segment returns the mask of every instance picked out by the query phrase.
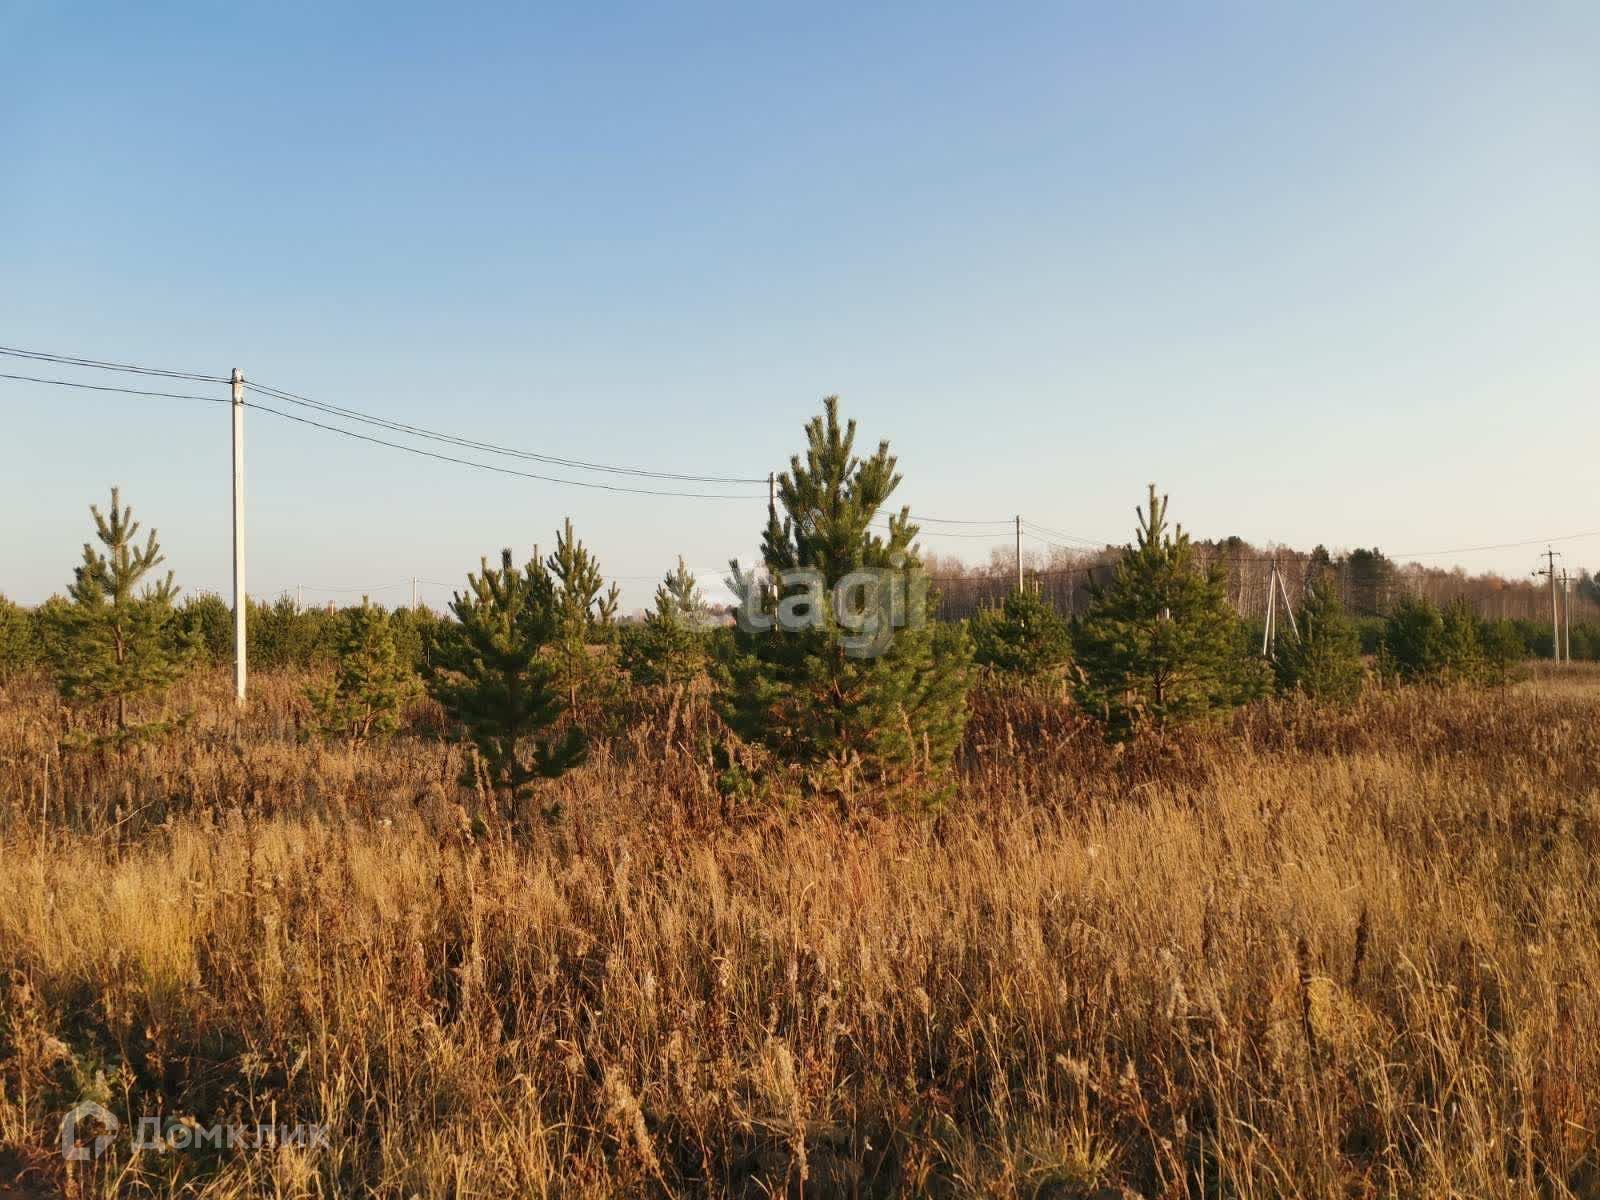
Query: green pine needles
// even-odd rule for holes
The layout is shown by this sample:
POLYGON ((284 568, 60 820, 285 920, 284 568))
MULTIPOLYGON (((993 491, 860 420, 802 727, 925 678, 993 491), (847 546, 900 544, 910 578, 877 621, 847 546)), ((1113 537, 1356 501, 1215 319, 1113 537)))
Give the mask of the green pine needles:
POLYGON ((114 713, 115 729, 120 735, 158 727, 154 724, 136 728, 130 722, 130 707, 140 700, 160 696, 180 677, 193 653, 188 641, 179 635, 174 604, 178 591, 171 572, 149 583, 146 578, 165 561, 154 529, 139 546, 140 523, 133 520, 131 507, 121 507, 119 489, 112 487, 109 512, 90 506, 101 549, 87 542, 69 592, 70 604, 60 606, 56 666, 62 696, 83 705, 106 706, 114 713))
POLYGON ((1385 677, 1407 683, 1441 684, 1478 682, 1491 674, 1480 643, 1478 622, 1464 601, 1451 604, 1442 610, 1425 596, 1402 595, 1386 621, 1379 670, 1385 677))
MULTIPOLYGON (((429 692, 476 751, 481 778, 508 811, 529 797, 537 781, 553 779, 584 760, 586 745, 580 729, 570 724, 560 738, 554 733, 567 708, 554 661, 547 649, 559 634, 562 614, 552 576, 536 555, 519 570, 507 548, 497 569, 483 559, 481 573, 468 575, 466 591, 456 593, 450 607, 457 621, 442 628, 430 651, 424 679, 429 692)), ((469 768, 465 782, 480 783, 476 769, 469 768)))
POLYGON ((708 649, 707 627, 709 620, 708 608, 694 573, 689 570, 680 555, 675 570, 666 573, 654 596, 654 607, 646 614, 642 623, 629 627, 623 643, 623 662, 633 681, 645 685, 680 686, 700 677, 704 671, 708 649))
POLYGON ((389 613, 364 597, 361 606, 342 613, 343 632, 339 640, 335 678, 325 687, 307 691, 323 733, 359 742, 389 736, 398 729, 405 706, 418 692, 418 681, 410 661, 403 655, 396 637, 396 622, 389 613))
POLYGON ((1036 589, 1025 588, 1011 593, 1001 605, 982 609, 971 621, 975 663, 1003 674, 1034 678, 1054 672, 1070 661, 1072 652, 1068 625, 1036 589))
POLYGON ((0 595, 0 685, 27 674, 38 665, 43 652, 35 622, 27 610, 0 595))
POLYGON ((570 518, 557 535, 557 548, 544 563, 553 581, 554 629, 552 647, 557 678, 570 706, 592 707, 612 698, 610 686, 616 675, 612 648, 616 639, 616 615, 620 594, 616 584, 606 585, 598 560, 575 535, 570 518))
POLYGON ((1317 580, 1307 585, 1297 624, 1299 638, 1279 638, 1273 663, 1278 686, 1283 692, 1295 691, 1314 699, 1345 703, 1356 699, 1363 685, 1364 671, 1359 635, 1329 581, 1317 580))
POLYGON ((923 806, 937 803, 947 790, 951 764, 964 728, 971 644, 963 627, 927 621, 928 589, 914 546, 917 530, 906 508, 886 514, 886 529, 873 525, 901 480, 886 440, 864 459, 855 454, 856 424, 839 419, 837 396, 826 398, 824 412, 806 425, 807 448, 777 480, 777 503, 771 506, 763 540, 765 581, 731 563, 740 603, 735 655, 724 672, 723 717, 735 731, 799 772, 810 793, 830 795, 847 810, 859 784, 870 784, 900 805, 923 806))
POLYGON ((1225 570, 1219 561, 1204 570, 1183 527, 1167 525, 1167 498, 1149 486, 1148 509, 1138 509, 1137 543, 1125 548, 1109 587, 1093 587, 1090 612, 1076 626, 1073 640, 1077 664, 1082 673, 1078 695, 1085 709, 1105 720, 1112 736, 1124 736, 1143 726, 1159 728, 1233 706, 1262 691, 1262 666, 1244 653, 1240 621, 1227 602, 1225 570))

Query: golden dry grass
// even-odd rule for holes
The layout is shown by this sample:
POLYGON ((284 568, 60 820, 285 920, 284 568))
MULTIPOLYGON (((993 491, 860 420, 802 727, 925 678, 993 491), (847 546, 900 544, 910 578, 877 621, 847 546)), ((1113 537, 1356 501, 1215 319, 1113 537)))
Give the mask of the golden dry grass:
POLYGON ((1600 1194, 1600 686, 1563 674, 1512 692, 1379 693, 1348 712, 1270 705, 1166 745, 1111 751, 1065 705, 1021 694, 979 697, 954 805, 934 821, 737 810, 721 799, 695 746, 702 710, 645 706, 589 767, 555 785, 566 815, 537 837, 473 833, 455 789, 453 751, 419 738, 364 750, 297 739, 297 680, 273 680, 239 727, 218 679, 180 699, 196 716, 165 743, 98 755, 61 747, 62 715, 42 688, 15 687, 0 705, 0 1166, 45 1194, 187 1196, 843 1195, 1028 1196, 1590 1196, 1600 1194), (60 1112, 97 1090, 121 1116, 329 1126, 330 1150, 131 1152, 126 1140, 69 1176, 55 1148, 60 1112))

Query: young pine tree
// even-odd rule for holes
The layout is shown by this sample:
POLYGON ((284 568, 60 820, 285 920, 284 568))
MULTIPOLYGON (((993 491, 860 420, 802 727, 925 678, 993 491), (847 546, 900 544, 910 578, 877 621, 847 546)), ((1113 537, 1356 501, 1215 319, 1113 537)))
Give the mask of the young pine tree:
POLYGON ((194 643, 200 660, 208 665, 219 666, 232 663, 234 629, 231 605, 214 591, 195 594, 191 593, 177 609, 177 622, 185 637, 194 643))
POLYGON ((1444 619, 1437 606, 1425 597, 1408 595, 1400 597, 1385 621, 1383 643, 1380 658, 1382 673, 1387 677, 1407 683, 1441 682, 1447 674, 1444 619))
POLYGON ((442 616, 423 604, 415 609, 403 606, 395 608, 389 616, 397 649, 402 660, 417 671, 425 660, 429 650, 445 625, 442 616))
POLYGON ((1066 624, 1052 606, 1034 590, 1013 591, 1000 606, 985 608, 972 619, 970 629, 974 645, 974 662, 997 671, 1027 677, 1036 677, 1059 668, 1071 659, 1070 633, 1066 624))
POLYGON ((557 547, 545 563, 554 583, 554 607, 556 626, 552 645, 557 677, 570 706, 577 707, 581 701, 602 701, 615 677, 611 648, 616 639, 615 617, 620 593, 615 583, 607 587, 597 559, 575 536, 570 517, 557 535, 557 547))
POLYGON ((1478 622, 1469 602, 1461 598, 1448 605, 1442 613, 1442 663, 1446 677, 1450 681, 1460 683, 1481 683, 1486 673, 1482 648, 1480 644, 1478 622))
POLYGON ((1479 642, 1481 649, 1485 682, 1497 686, 1505 686, 1516 679, 1521 662, 1528 654, 1523 638, 1512 621, 1502 619, 1483 623, 1479 631, 1479 642))
POLYGON ((149 574, 164 561, 154 529, 150 531, 142 548, 135 542, 140 526, 120 504, 119 489, 112 488, 109 514, 90 506, 103 552, 87 542, 69 594, 72 603, 61 610, 58 680, 64 697, 84 704, 111 703, 118 732, 129 731, 129 705, 142 698, 159 696, 179 677, 194 651, 176 627, 174 602, 178 591, 171 573, 141 588, 149 574))
POLYGON ((1324 573, 1308 585, 1298 620, 1299 638, 1279 638, 1274 663, 1278 686, 1283 691, 1298 691, 1315 699, 1346 703, 1360 695, 1364 674, 1359 635, 1338 598, 1331 573, 1324 573))
MULTIPOLYGON (((444 627, 429 651, 425 677, 427 689, 459 731, 475 748, 490 785, 508 808, 529 795, 535 782, 556 777, 582 761, 586 750, 580 729, 572 725, 559 741, 551 733, 566 711, 550 657, 544 652, 558 631, 558 612, 555 589, 548 571, 536 556, 521 570, 514 568, 511 551, 504 550, 498 570, 483 562, 480 574, 468 576, 466 592, 456 593, 450 607, 457 621, 444 627)), ((472 783, 477 777, 470 766, 462 781, 472 783)))
POLYGON ((417 679, 410 662, 401 653, 395 635, 394 622, 384 609, 372 605, 364 596, 362 606, 344 611, 334 678, 326 687, 307 689, 322 733, 358 742, 391 734, 398 728, 404 707, 417 692, 417 679))
POLYGON ((763 559, 770 580, 763 585, 732 563, 741 608, 735 655, 726 668, 723 716, 736 732, 802 770, 812 791, 831 793, 845 810, 858 782, 878 788, 895 803, 935 804, 947 786, 950 765, 964 728, 971 645, 963 627, 927 621, 927 585, 913 544, 917 531, 906 508, 888 515, 886 535, 871 526, 901 480, 886 440, 865 459, 854 455, 855 422, 840 424, 837 397, 827 397, 824 412, 806 425, 807 448, 777 480, 777 497, 764 532, 763 559))
POLYGON ((1199 566, 1188 535, 1179 526, 1169 530, 1166 520, 1167 499, 1150 486, 1148 513, 1140 509, 1137 544, 1125 548, 1109 587, 1092 587, 1090 610, 1074 629, 1073 645, 1081 677, 1079 697, 1085 709, 1104 718, 1111 733, 1121 736, 1148 722, 1158 727, 1201 716, 1246 700, 1261 688, 1261 667, 1245 655, 1238 618, 1226 602, 1226 570, 1219 561, 1206 571, 1199 566))
POLYGON ((626 641, 623 654, 624 664, 635 682, 648 685, 679 686, 699 676, 704 668, 707 655, 706 635, 707 607, 694 575, 680 556, 675 570, 667 573, 655 592, 654 607, 626 641))
POLYGON ((33 616, 26 610, 0 595, 0 684, 28 672, 38 664, 43 655, 33 616))

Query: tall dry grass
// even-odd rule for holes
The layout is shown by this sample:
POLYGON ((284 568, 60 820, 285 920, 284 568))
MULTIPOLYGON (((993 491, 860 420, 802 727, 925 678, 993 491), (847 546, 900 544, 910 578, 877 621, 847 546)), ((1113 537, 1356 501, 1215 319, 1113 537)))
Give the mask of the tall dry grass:
POLYGON ((1494 693, 1382 693, 1345 712, 1273 705, 1164 745, 1111 750, 1065 705, 1022 692, 978 698, 956 802, 937 819, 862 818, 735 808, 716 793, 695 705, 642 709, 585 770, 556 784, 564 817, 533 835, 473 827, 449 748, 417 737, 360 749, 299 741, 296 680, 273 680, 241 724, 220 680, 194 686, 191 721, 165 742, 99 755, 62 746, 63 715, 41 688, 12 689, 0 708, 0 1167, 42 1194, 187 1196, 854 1195, 1015 1196, 1589 1196, 1600 1194, 1600 879, 1600 685, 1494 693), (55 1147, 61 1111, 92 1093, 122 1116, 329 1126, 330 1147, 133 1154, 125 1138, 102 1160, 66 1170, 55 1147))

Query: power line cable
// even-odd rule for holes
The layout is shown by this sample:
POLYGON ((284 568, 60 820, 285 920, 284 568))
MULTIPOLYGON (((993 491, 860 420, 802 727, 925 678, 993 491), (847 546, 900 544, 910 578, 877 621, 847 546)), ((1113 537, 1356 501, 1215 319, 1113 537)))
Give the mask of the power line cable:
MULTIPOLYGON (((919 529, 918 536, 972 539, 984 539, 992 541, 1004 540, 1008 535, 1007 531, 983 532, 972 532, 919 529)), ((869 523, 869 527, 878 532, 887 532, 890 527, 886 524, 875 524, 869 523)), ((913 514, 910 519, 911 524, 920 524, 921 519, 913 514)))
POLYGON ((98 385, 74 381, 7 373, 0 373, 0 379, 28 382, 103 392, 110 392, 138 396, 205 401, 211 403, 229 403, 228 398, 135 389, 111 385, 98 385))
POLYGON ((471 449, 576 469, 631 476, 719 484, 766 483, 765 478, 703 475, 615 466, 545 454, 459 436, 378 416, 359 410, 315 400, 285 390, 245 380, 245 388, 275 399, 360 423, 371 425, 416 437, 471 449))
POLYGON ((704 499, 747 501, 763 497, 753 493, 737 494, 690 492, 639 488, 593 481, 565 479, 461 458, 386 440, 269 407, 258 402, 248 402, 245 407, 357 440, 441 461, 507 475, 557 484, 617 493, 704 499))
POLYGON ((0 346, 0 355, 53 363, 127 373, 204 382, 227 383, 229 378, 190 371, 173 370, 23 349, 12 347, 0 346))
POLYGON ((388 590, 409 585, 411 581, 407 579, 399 581, 363 587, 346 587, 306 584, 296 584, 295 588, 316 592, 343 593, 351 594, 358 593, 367 594, 378 591, 388 590))
POLYGON ((1057 542, 1043 536, 1025 527, 1023 532, 1030 538, 1054 549, 1076 554, 1096 552, 1093 548, 1080 545, 1070 545, 1057 542))
POLYGON ((1600 529, 1552 537, 1533 538, 1525 541, 1417 552, 1405 552, 1392 555, 1393 559, 1429 557, 1444 555, 1517 548, 1550 543, 1587 539, 1600 536, 1600 529))
MULTIPOLYGON (((330 404, 268 385, 246 381, 247 388, 286 402, 316 409, 328 414, 466 448, 509 455, 559 466, 616 474, 694 482, 728 484, 765 482, 765 478, 690 474, 610 465, 544 454, 461 437, 381 417, 355 409, 330 404)), ((192 371, 169 369, 0 345, 0 354, 35 361, 200 382, 228 383, 229 377, 192 371)), ((91 385, 24 377, 36 382, 56 382, 61 386, 76 386, 97 390, 91 385)), ((215 399, 226 404, 227 398, 173 396, 172 398, 215 399)), ((142 394, 130 389, 128 394, 142 394)))
POLYGON ((1079 542, 1096 549, 1102 548, 1110 543, 1106 541, 1084 537, 1058 530, 1023 517, 1023 527, 1029 527, 1042 533, 1071 542, 1079 542))
MULTIPOLYGON (((266 385, 246 382, 247 389, 330 415, 444 443, 573 468, 641 477, 712 483, 764 483, 759 477, 708 476, 613 466, 543 454, 463 438, 318 401, 266 385)), ((621 493, 694 498, 738 500, 757 499, 756 495, 719 494, 635 488, 547 476, 459 458, 388 441, 291 414, 256 402, 248 406, 290 420, 367 442, 460 465, 552 483, 621 493)), ((228 383, 228 377, 5 346, 0 346, 0 355, 48 363, 199 382, 228 383)), ((1 372, 0 379, 143 397, 230 403, 229 398, 139 389, 1 372)), ((1576 533, 1492 544, 1434 550, 1401 552, 1388 556, 1393 561, 1507 549, 1600 537, 1600 529, 1576 533)), ((1060 550, 1104 549, 1117 543, 1080 537, 1025 518, 1021 521, 1035 539, 1060 550), (1082 545, 1064 545, 1043 534, 1082 545)), ((911 515, 915 523, 978 526, 1009 526, 1011 521, 911 515)), ((918 531, 925 536, 1000 539, 1004 530, 989 532, 918 531)), ((1259 555, 1233 562, 1267 563, 1277 556, 1259 555)))
POLYGON ((955 519, 927 516, 920 513, 913 513, 911 519, 919 523, 926 523, 975 526, 982 525, 1001 526, 1009 530, 1013 525, 1013 518, 992 520, 962 519, 955 519))

